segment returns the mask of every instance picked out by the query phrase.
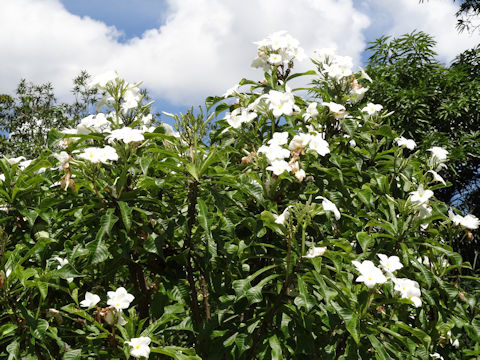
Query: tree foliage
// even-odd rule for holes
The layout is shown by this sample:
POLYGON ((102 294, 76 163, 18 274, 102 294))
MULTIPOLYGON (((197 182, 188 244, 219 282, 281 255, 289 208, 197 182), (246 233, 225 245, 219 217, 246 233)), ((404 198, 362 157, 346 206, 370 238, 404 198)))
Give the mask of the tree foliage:
POLYGON ((0 201, 0 257, 0 356, 10 359, 105 359, 139 357, 186 359, 426 359, 433 355, 453 359, 474 358, 480 356, 478 286, 478 277, 464 275, 471 267, 450 245, 478 225, 478 219, 447 212, 449 207, 434 195, 445 186, 431 174, 448 160, 439 146, 431 152, 401 145, 399 134, 389 125, 391 113, 377 104, 360 103, 368 78, 363 72, 352 73, 347 58, 324 54, 314 60, 315 69, 302 74, 293 73, 294 58, 302 53, 293 39, 279 32, 261 43, 255 64, 264 68, 262 81, 243 80, 221 97, 209 97, 205 109, 175 116, 176 130, 165 124, 154 124, 137 84, 130 84, 115 75, 92 82, 105 96, 99 99, 103 112, 81 120, 75 129, 48 132, 48 149, 29 163, 8 157, 1 160, 0 201), (291 80, 300 76, 314 76, 309 92, 322 98, 321 104, 288 87, 291 80), (284 60, 278 63, 277 43, 278 39, 284 60))
MULTIPOLYGON (((450 66, 442 65, 435 57, 434 47, 436 43, 431 36, 421 32, 414 32, 397 38, 382 37, 371 43, 368 50, 372 53, 368 67, 369 74, 375 80, 366 96, 369 100, 382 102, 393 113, 388 120, 394 129, 409 136, 423 144, 424 148, 428 148, 434 143, 444 145, 450 152, 450 171, 444 178, 452 184, 437 195, 443 200, 464 210, 480 215, 480 171, 480 149, 478 145, 480 140, 480 76, 478 63, 480 47, 476 47, 459 55, 450 66)), ((467 241, 461 244, 463 254, 473 262, 476 252, 472 250, 478 247, 478 243, 467 241)))
POLYGON ((75 98, 72 104, 58 102, 54 94, 53 86, 49 83, 36 85, 23 79, 18 85, 14 96, 4 94, 0 96, 0 130, 4 135, 0 149, 2 154, 14 156, 38 156, 42 150, 47 147, 47 135, 49 130, 53 128, 61 129, 74 125, 91 110, 91 106, 96 102, 97 89, 87 90, 86 86, 89 76, 85 71, 74 79, 74 86, 72 92, 75 98))

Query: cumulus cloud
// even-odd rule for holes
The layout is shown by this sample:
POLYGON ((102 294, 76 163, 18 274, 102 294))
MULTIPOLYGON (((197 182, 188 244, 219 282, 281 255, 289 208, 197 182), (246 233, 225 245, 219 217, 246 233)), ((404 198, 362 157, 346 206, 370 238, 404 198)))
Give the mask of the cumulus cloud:
POLYGON ((144 84, 154 95, 176 103, 196 103, 211 94, 221 94, 244 76, 260 78, 261 72, 249 69, 251 61, 255 56, 256 47, 251 43, 274 31, 286 30, 299 40, 308 53, 319 47, 336 46, 340 53, 351 56, 359 62, 360 55, 366 44, 362 32, 369 24, 369 18, 354 8, 352 0, 300 0, 293 2, 289 0, 245 0, 241 2, 230 0, 169 0, 164 24, 159 28, 147 30, 142 36, 120 43, 118 30, 87 17, 80 17, 69 13, 58 0, 3 0, 0 4, 0 22, 9 35, 0 37, 0 52, 2 86, 11 91, 22 77, 37 82, 51 81, 60 93, 67 93, 71 86, 71 79, 83 69, 95 74, 114 68, 124 77, 131 81, 144 80, 144 84))
POLYGON ((465 31, 459 34, 456 29, 456 25, 457 21, 454 15, 458 9, 458 5, 451 0, 432 0, 419 4, 418 1, 406 0, 366 0, 365 3, 374 13, 378 13, 390 19, 390 26, 384 29, 387 35, 398 36, 411 32, 414 30, 420 30, 433 36, 437 43, 435 50, 438 54, 439 60, 447 64, 451 62, 459 53, 475 46, 480 42, 480 36, 479 32, 471 34, 465 31))
POLYGON ((461 51, 478 43, 479 35, 458 34, 455 29, 455 6, 451 0, 434 0, 421 4, 414 0, 316 0, 181 0, 168 0, 152 12, 161 9, 162 26, 145 31, 141 36, 125 41, 120 31, 99 21, 70 14, 59 0, 0 0, 0 22, 3 34, 0 38, 0 73, 2 92, 12 92, 22 77, 37 83, 52 82, 62 99, 69 94, 73 79, 83 69, 94 75, 113 69, 130 82, 142 80, 153 96, 177 104, 198 104, 208 95, 221 94, 244 76, 255 79, 262 78, 261 70, 250 69, 251 60, 256 56, 256 46, 252 43, 275 31, 285 30, 298 39, 308 54, 321 47, 336 47, 339 54, 352 56, 358 65, 366 44, 365 36, 379 36, 386 32, 396 36, 418 29, 434 35, 439 44, 437 50, 442 60, 449 61, 461 51))

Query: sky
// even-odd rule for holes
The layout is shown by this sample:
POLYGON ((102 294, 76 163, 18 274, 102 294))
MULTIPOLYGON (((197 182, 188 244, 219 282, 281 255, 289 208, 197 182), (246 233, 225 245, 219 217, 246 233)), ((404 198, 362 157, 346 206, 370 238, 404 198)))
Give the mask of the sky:
MULTIPOLYGON (((154 111, 184 112, 187 107, 202 104, 207 96, 220 95, 244 77, 256 80, 262 79, 262 71, 249 68, 257 48, 253 43, 276 31, 285 30, 300 41, 307 54, 313 55, 313 49, 336 46, 338 54, 351 56, 357 66, 364 64, 369 55, 364 51, 369 42, 383 35, 398 36, 420 29, 433 36, 437 42, 438 59, 447 65, 459 53, 480 43, 480 34, 459 33, 455 30, 457 5, 451 0, 432 0, 422 3, 416 0, 127 0, 0 0, 0 93, 12 93, 22 77, 37 84, 51 81, 60 100, 69 102, 73 79, 83 69, 93 75, 99 75, 113 69, 123 78, 133 83, 141 80, 155 100, 154 111)), ((297 70, 308 69, 307 61, 298 65, 297 70)))

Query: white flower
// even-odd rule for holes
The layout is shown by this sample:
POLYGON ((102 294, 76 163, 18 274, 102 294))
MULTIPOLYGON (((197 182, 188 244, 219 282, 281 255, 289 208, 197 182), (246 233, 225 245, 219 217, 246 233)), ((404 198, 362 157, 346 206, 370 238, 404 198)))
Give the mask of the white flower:
POLYGON ((387 255, 383 254, 377 254, 377 255, 380 259, 380 267, 385 271, 388 273, 392 273, 397 270, 401 269, 403 266, 398 256, 392 256, 388 257, 387 255))
POLYGON ((338 209, 335 204, 326 198, 322 196, 319 196, 315 198, 318 199, 322 199, 322 206, 325 211, 329 211, 333 212, 336 220, 339 220, 341 217, 341 215, 338 209))
POLYGON ((108 83, 113 82, 118 78, 118 75, 116 71, 111 70, 103 74, 93 77, 89 82, 87 86, 87 87, 91 89, 92 88, 97 87, 101 89, 104 89, 108 83))
POLYGON ((288 34, 286 31, 279 31, 267 36, 267 38, 254 43, 258 46, 257 51, 257 58, 252 62, 252 67, 268 69, 268 63, 275 65, 283 64, 285 66, 289 66, 291 61, 296 58, 301 61, 306 57, 303 49, 299 46, 299 42, 288 34))
POLYGON ((289 172, 291 171, 291 167, 290 166, 286 161, 282 160, 275 160, 271 162, 271 165, 266 168, 267 170, 271 171, 276 175, 278 176, 279 175, 286 171, 289 172))
POLYGON ((427 150, 430 151, 432 154, 432 158, 438 160, 436 161, 442 162, 446 160, 449 153, 447 150, 440 147, 436 147, 436 146, 429 149, 427 150))
POLYGON ((309 148, 317 152, 319 155, 324 156, 328 153, 330 152, 328 142, 324 140, 321 134, 318 134, 314 136, 311 136, 309 144, 309 148))
POLYGON ((151 114, 149 114, 145 116, 142 116, 141 121, 142 125, 147 126, 147 127, 151 125, 154 121, 153 120, 153 115, 151 114))
POLYGON ((452 342, 452 341, 450 338, 451 345, 456 348, 459 348, 459 341, 460 340, 456 339, 452 342))
POLYGON ((63 266, 69 263, 68 259, 64 259, 57 256, 54 257, 54 258, 59 264, 57 268, 58 269, 59 269, 63 266))
POLYGON ((130 355, 136 358, 144 357, 147 358, 149 357, 150 351, 149 345, 151 341, 152 340, 148 337, 141 337, 137 338, 133 338, 129 341, 125 342, 132 347, 130 350, 130 355))
POLYGON ((423 186, 424 185, 420 184, 416 191, 411 192, 410 191, 411 197, 410 199, 412 203, 420 205, 428 202, 429 199, 434 195, 433 191, 429 190, 424 190, 423 186))
POLYGON ((471 214, 465 215, 467 216, 463 216, 456 214, 454 214, 450 208, 449 212, 449 216, 452 221, 455 225, 460 225, 468 229, 473 230, 477 229, 480 225, 480 220, 475 216, 471 214))
POLYGON ((306 110, 306 111, 303 115, 303 119, 306 121, 318 115, 317 105, 319 105, 315 102, 311 102, 313 103, 310 103, 306 110))
MULTIPOLYGON (((23 171, 24 170, 31 164, 33 160, 23 160, 25 161, 21 161, 18 165, 20 169, 21 170, 23 171)), ((42 170, 45 171, 45 170, 46 169, 42 170)))
POLYGON ((59 152, 61 153, 53 153, 53 156, 58 160, 59 164, 60 165, 56 168, 60 170, 61 170, 65 164, 69 161, 70 157, 70 156, 67 152, 63 151, 59 152))
POLYGON ((357 270, 361 275, 355 280, 358 282, 362 282, 369 288, 373 288, 376 284, 380 284, 385 283, 387 279, 379 268, 377 268, 370 260, 366 260, 361 263, 357 261, 352 261, 357 270))
POLYGON ((284 132, 278 133, 280 132, 275 132, 272 136, 272 140, 271 138, 268 142, 268 144, 273 145, 280 145, 278 146, 285 145, 288 141, 289 132, 284 132))
POLYGON ((174 128, 170 125, 166 123, 162 123, 161 125, 165 130, 165 134, 168 136, 172 136, 178 138, 180 137, 180 133, 174 130, 174 128))
POLYGON ((139 88, 135 86, 130 86, 125 92, 122 98, 123 100, 121 107, 123 112, 126 112, 131 109, 137 107, 142 98, 139 88))
POLYGON ((302 257, 307 258, 313 258, 321 256, 323 256, 327 249, 327 247, 312 247, 307 254, 302 257))
POLYGON ((116 289, 116 291, 111 291, 107 292, 108 299, 107 304, 116 308, 117 310, 126 309, 130 306, 130 303, 134 300, 134 296, 133 295, 128 293, 124 287, 119 287, 121 288, 116 289))
POLYGON ((113 130, 110 135, 106 136, 109 141, 114 140, 121 140, 125 143, 136 142, 140 142, 144 140, 144 135, 143 135, 141 130, 135 129, 128 127, 123 127, 125 128, 117 129, 113 130))
POLYGON ((224 119, 225 119, 230 126, 236 129, 240 127, 243 123, 247 123, 251 121, 257 117, 257 114, 254 112, 249 112, 248 109, 242 108, 236 108, 238 109, 234 109, 231 113, 227 112, 224 119))
POLYGON ((281 64, 283 60, 281 55, 276 53, 271 53, 268 59, 268 62, 272 65, 279 65, 281 64))
POLYGON ((287 206, 287 207, 283 212, 283 213, 279 215, 275 215, 274 213, 274 217, 276 217, 275 223, 283 225, 285 225, 286 220, 287 221, 290 214, 289 212, 289 208, 292 206, 287 206))
POLYGON ((360 67, 361 73, 361 77, 359 78, 364 79, 365 79, 370 82, 372 82, 372 80, 369 75, 365 72, 363 68, 360 67))
POLYGON ((322 102, 321 106, 322 105, 328 107, 331 112, 335 114, 342 114, 346 110, 344 106, 340 104, 338 104, 334 102, 322 102))
POLYGON ((437 359, 444 360, 444 359, 441 355, 437 353, 432 353, 434 354, 430 354, 430 357, 437 359))
POLYGON ((328 59, 330 58, 334 58, 336 53, 336 48, 320 48, 322 49, 318 49, 314 50, 314 53, 317 57, 320 62, 324 62, 328 59))
POLYGON ((413 150, 416 146, 416 144, 414 140, 410 139, 408 139, 402 136, 403 137, 398 137, 394 139, 398 146, 404 146, 410 150, 413 150))
POLYGON ((3 183, 6 179, 4 174, 0 174, 0 179, 3 183))
POLYGON ((365 112, 369 114, 370 115, 374 115, 383 109, 383 106, 378 104, 368 103, 365 107, 360 110, 363 112, 365 112))
POLYGON ((311 139, 311 135, 309 134, 302 133, 295 135, 289 144, 289 150, 297 152, 300 152, 304 150, 304 149, 309 143, 311 139))
POLYGON ((423 265, 430 266, 430 262, 429 258, 425 255, 424 255, 422 260, 422 257, 418 257, 417 260, 419 262, 423 264, 423 265))
POLYGON ((434 180, 442 183, 442 184, 446 185, 446 183, 444 179, 435 171, 433 170, 428 170, 427 173, 431 173, 433 176, 434 180))
POLYGON ((408 299, 412 301, 415 307, 421 306, 421 298, 420 300, 421 293, 418 282, 409 279, 403 278, 394 278, 393 281, 395 285, 393 290, 399 291, 402 298, 408 299))
POLYGON ((290 155, 290 151, 278 145, 274 144, 273 144, 269 146, 262 145, 257 152, 260 153, 264 153, 266 156, 269 162, 272 163, 277 160, 282 160, 289 157, 290 155))
POLYGON ((11 165, 17 164, 22 161, 24 161, 27 159, 23 156, 19 156, 21 157, 9 158, 8 157, 7 162, 11 165))
POLYGON ((358 83, 356 79, 354 79, 351 86, 352 87, 349 93, 349 95, 351 98, 352 103, 356 103, 362 100, 364 96, 364 94, 370 89, 367 87, 363 87, 358 83))
POLYGON ((83 153, 82 153, 77 156, 83 159, 87 160, 93 163, 106 163, 111 160, 112 161, 118 161, 118 156, 115 149, 110 146, 103 147, 105 148, 91 147, 85 148, 83 153))
POLYGON ((298 181, 302 182, 304 179, 306 175, 305 171, 302 169, 300 169, 295 172, 295 177, 296 177, 298 181))
POLYGON ((274 116, 279 117, 283 115, 291 116, 294 112, 299 110, 298 106, 295 103, 294 97, 292 93, 288 91, 286 92, 281 92, 274 90, 270 90, 266 97, 266 101, 269 105, 269 110, 272 110, 274 116))
POLYGON ((77 134, 88 134, 91 132, 96 132, 100 133, 105 132, 110 132, 111 124, 106 115, 102 113, 99 113, 95 115, 90 115, 82 119, 77 126, 77 134))
POLYGON ((6 275, 7 279, 12 272, 12 270, 13 269, 10 268, 6 269, 5 277, 6 275))
POLYGON ((84 300, 80 302, 80 306, 88 308, 94 306, 100 301, 100 297, 98 295, 94 294, 91 293, 87 291, 85 294, 85 298, 84 300))
MULTIPOLYGON (((420 210, 419 211, 417 215, 419 219, 424 219, 430 217, 432 213, 432 207, 429 205, 425 203, 422 203, 418 210, 420 210)), ((425 224, 421 224, 421 228, 425 230, 428 226, 428 223, 423 223, 425 224)))

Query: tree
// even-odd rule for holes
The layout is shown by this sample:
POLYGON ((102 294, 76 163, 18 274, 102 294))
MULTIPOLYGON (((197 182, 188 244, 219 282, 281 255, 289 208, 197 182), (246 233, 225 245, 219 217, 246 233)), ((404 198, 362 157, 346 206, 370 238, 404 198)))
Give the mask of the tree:
POLYGON ((314 70, 299 74, 292 71, 295 59, 303 54, 296 40, 281 31, 260 42, 254 64, 263 69, 259 81, 243 79, 223 96, 208 98, 205 111, 175 115, 176 128, 152 125, 137 85, 127 83, 115 74, 95 84, 108 95, 100 102, 108 108, 67 131, 50 130, 47 150, 27 164, 0 158, 0 334, 0 357, 51 359, 87 358, 100 359, 159 356, 182 360, 215 359, 386 359, 471 358, 480 355, 478 289, 467 281, 480 281, 474 276, 463 276, 468 266, 449 244, 480 224, 478 218, 448 212, 448 206, 434 196, 444 186, 430 173, 446 162, 443 148, 431 153, 403 142, 388 123, 389 114, 378 104, 360 103, 366 84, 366 74, 353 72, 351 58, 317 53, 314 70), (322 97, 321 103, 290 87, 292 78, 313 74, 316 80, 310 90, 322 97), (223 114, 208 131, 215 115, 223 114))
POLYGON ((49 130, 53 128, 59 129, 72 126, 90 111, 91 106, 97 101, 97 89, 88 90, 86 84, 90 76, 84 71, 75 78, 72 92, 75 98, 73 104, 59 103, 54 94, 53 86, 49 83, 36 85, 24 79, 20 81, 14 96, 6 95, 0 95, 0 130, 4 135, 1 145, 0 150, 3 155, 18 156, 38 156, 42 150, 47 147, 47 135, 49 130))
MULTIPOLYGON (((434 49, 435 42, 431 36, 422 32, 413 32, 397 38, 382 37, 373 42, 368 49, 372 53, 367 68, 369 73, 374 81, 366 95, 367 99, 374 102, 383 102, 392 113, 388 119, 393 128, 421 143, 425 150, 435 145, 447 146, 449 153, 449 173, 445 173, 444 178, 452 185, 438 192, 439 198, 453 206, 480 215, 480 194, 479 190, 480 180, 480 103, 480 46, 459 55, 449 67, 436 61, 434 49)), ((473 263, 476 256, 473 250, 480 243, 477 240, 462 242, 462 254, 473 263)))
MULTIPOLYGON (((480 25, 476 21, 476 19, 480 13, 480 0, 453 0, 453 2, 459 3, 459 8, 456 13, 457 21, 457 29, 461 32, 465 30, 469 32, 472 32, 478 29, 480 25)), ((420 2, 424 2, 426 0, 420 0, 420 2)))

